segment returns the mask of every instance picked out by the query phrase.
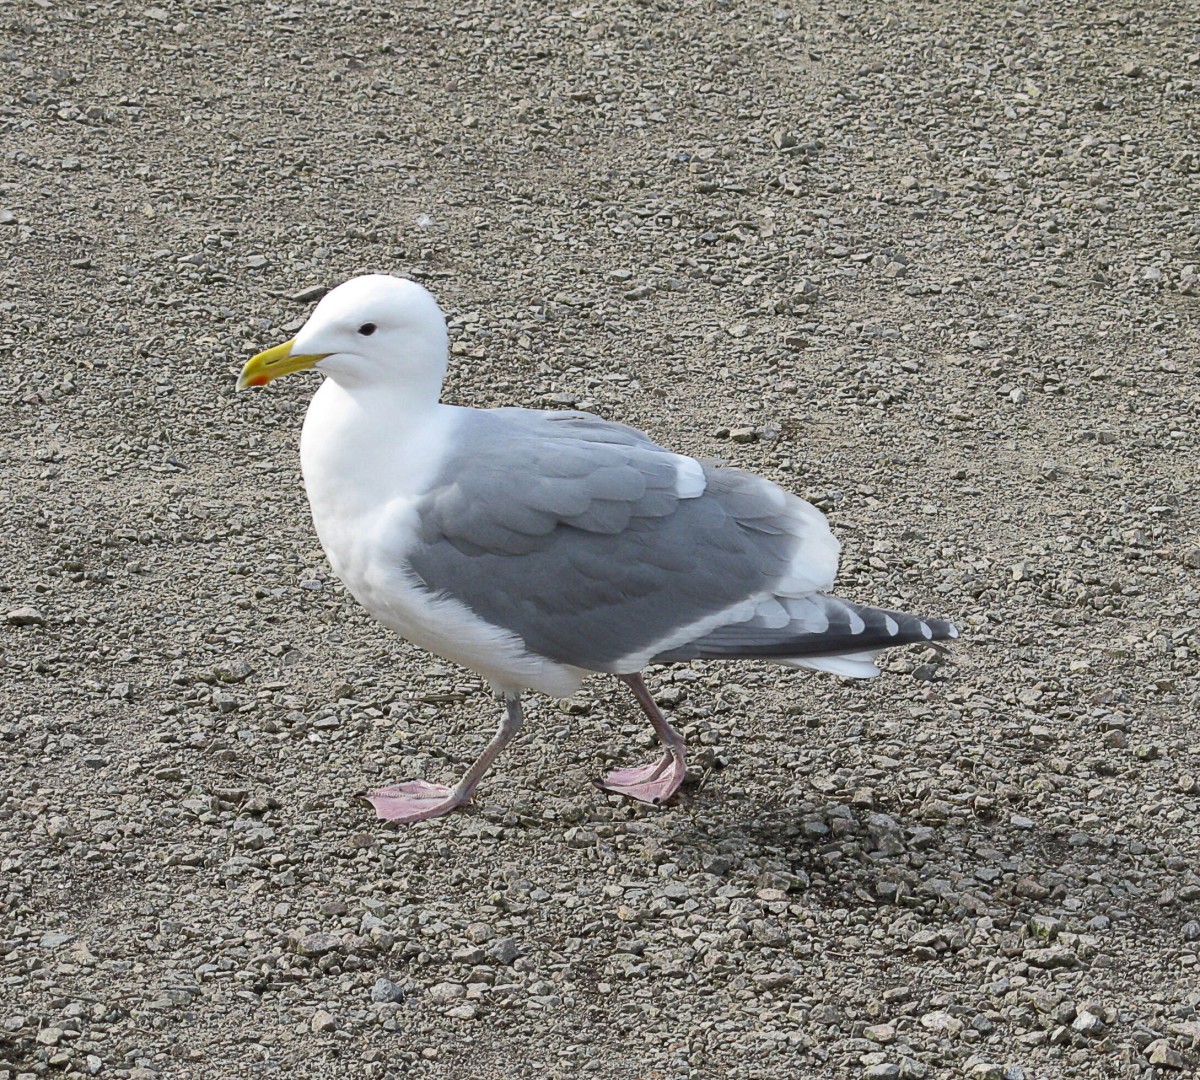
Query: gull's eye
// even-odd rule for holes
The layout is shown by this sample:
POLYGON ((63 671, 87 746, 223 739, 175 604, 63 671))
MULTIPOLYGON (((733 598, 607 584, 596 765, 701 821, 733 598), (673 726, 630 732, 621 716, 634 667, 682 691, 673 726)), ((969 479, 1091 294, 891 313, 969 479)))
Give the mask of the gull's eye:
POLYGON ((375 323, 368 322, 358 328, 358 334, 365 336, 370 336, 376 331, 377 327, 375 323))

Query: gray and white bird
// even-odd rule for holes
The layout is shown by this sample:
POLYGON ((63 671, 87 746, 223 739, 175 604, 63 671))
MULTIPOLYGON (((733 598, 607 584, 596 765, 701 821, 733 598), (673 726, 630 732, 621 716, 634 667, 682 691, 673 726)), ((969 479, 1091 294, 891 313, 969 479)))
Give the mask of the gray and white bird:
POLYGON ((399 824, 442 815, 470 800, 477 784, 522 725, 522 691, 569 697, 591 673, 612 673, 629 685, 665 748, 660 761, 612 772, 596 783, 604 790, 655 804, 671 799, 686 776, 685 741, 658 709, 640 674, 648 665, 700 659, 758 659, 861 679, 879 674, 874 660, 885 647, 956 638, 952 623, 864 606, 828 594, 836 575, 840 546, 817 508, 763 478, 736 468, 714 466, 663 448, 641 431, 582 412, 462 408, 439 402, 449 354, 446 320, 430 293, 414 281, 371 274, 350 280, 326 294, 295 338, 248 360, 238 381, 239 389, 312 367, 327 376, 309 404, 300 445, 302 472, 316 530, 335 573, 369 614, 413 643, 480 674, 507 703, 504 718, 484 753, 453 787, 412 779, 366 794, 380 817, 399 824))

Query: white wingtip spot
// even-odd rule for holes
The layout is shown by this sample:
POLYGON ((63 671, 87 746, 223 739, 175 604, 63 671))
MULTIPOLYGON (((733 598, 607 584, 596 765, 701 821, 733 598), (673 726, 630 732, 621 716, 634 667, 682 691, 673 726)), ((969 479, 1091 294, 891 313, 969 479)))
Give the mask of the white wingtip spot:
POLYGON ((865 629, 865 622, 855 613, 851 611, 849 614, 849 629, 850 633, 856 635, 862 633, 865 629))
POLYGON ((707 482, 702 465, 695 459, 681 455, 676 455, 676 481, 675 488, 677 496, 681 498, 694 498, 703 494, 707 486, 707 482))
POLYGON ((957 639, 959 636, 959 631, 957 627, 953 624, 949 624, 949 637, 952 639, 957 639))
POLYGON ((828 614, 823 603, 811 596, 796 598, 785 598, 781 601, 789 614, 790 620, 800 624, 804 632, 812 634, 824 634, 829 628, 828 614))
POLYGON ((933 635, 933 630, 923 621, 919 623, 922 634, 926 639, 932 639, 933 635))
POLYGON ((899 632, 899 625, 894 619, 886 615, 884 619, 886 632, 891 636, 897 636, 899 632))
POLYGON ((792 616, 785 606, 777 599, 773 597, 767 597, 759 603, 755 613, 755 621, 761 621, 766 628, 773 629, 781 629, 789 624, 792 620, 792 616))

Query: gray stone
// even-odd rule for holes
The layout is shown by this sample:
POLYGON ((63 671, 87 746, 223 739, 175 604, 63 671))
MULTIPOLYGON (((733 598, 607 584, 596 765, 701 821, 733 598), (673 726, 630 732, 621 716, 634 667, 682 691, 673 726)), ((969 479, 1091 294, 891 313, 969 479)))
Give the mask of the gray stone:
POLYGON ((9 611, 6 616, 6 620, 10 625, 21 626, 41 626, 45 624, 45 616, 37 609, 31 606, 23 606, 9 611))
POLYGON ((428 990, 428 997, 433 1003, 439 1005, 448 1005, 464 997, 466 993, 466 987, 459 983, 446 981, 436 984, 428 990))
POLYGON ((920 1022, 923 1027, 931 1031, 952 1035, 959 1035, 965 1026, 962 1020, 945 1011, 937 1010, 921 1016, 920 1022))
POLYGON ((509 937, 498 939, 487 951, 487 954, 499 963, 506 966, 513 964, 520 955, 518 947, 513 939, 509 937))
POLYGON ((1150 1064, 1175 1070, 1182 1070, 1186 1064, 1182 1055, 1166 1039, 1159 1039, 1147 1046, 1146 1054, 1150 1064))
POLYGON ((240 683, 253 674, 254 668, 246 659, 232 661, 214 668, 214 675, 219 681, 229 683, 240 683))
POLYGON ((312 1031, 318 1033, 328 1033, 334 1031, 338 1026, 335 1017, 330 1013, 323 1009, 319 1009, 311 1016, 310 1025, 312 1031))
POLYGON ((867 1080, 900 1080, 901 1074, 901 1067, 898 1063, 888 1062, 880 1062, 867 1066, 863 1071, 862 1076, 867 1080))
POLYGON ((863 1069, 864 1080, 900 1080, 900 1065, 891 1061, 879 1061, 863 1069))
POLYGON ((1004 1080, 1006 1068, 1003 1064, 984 1062, 977 1062, 971 1068, 969 1075, 972 1080, 1004 1080))
POLYGON ((76 935, 68 932, 53 931, 43 934, 39 941, 39 945, 43 948, 52 949, 57 949, 75 940, 76 935))
POLYGON ((390 1003, 399 1002, 404 999, 404 992, 400 986, 385 977, 381 977, 376 981, 371 990, 370 996, 373 1003, 390 1003))
POLYGON ((296 942, 295 951, 303 956, 314 958, 342 949, 344 944, 341 938, 327 932, 315 932, 303 936, 296 942))

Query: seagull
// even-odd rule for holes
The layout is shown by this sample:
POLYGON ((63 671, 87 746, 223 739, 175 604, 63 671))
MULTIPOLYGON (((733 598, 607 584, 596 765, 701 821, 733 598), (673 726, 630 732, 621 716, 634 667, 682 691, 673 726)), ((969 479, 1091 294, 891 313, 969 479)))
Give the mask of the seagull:
POLYGON ((449 354, 446 321, 433 296, 417 282, 384 274, 352 278, 326 294, 293 339, 251 357, 242 368, 237 389, 262 386, 284 375, 315 368, 325 376, 307 410, 299 446, 303 478, 317 534, 335 574, 373 618, 413 643, 481 675, 506 706, 496 734, 468 771, 453 786, 411 779, 363 794, 384 821, 399 824, 437 817, 470 802, 478 783, 522 726, 522 692, 568 698, 591 673, 612 673, 629 687, 664 746, 653 763, 614 770, 595 782, 603 791, 658 805, 672 799, 686 777, 686 740, 666 720, 640 675, 650 665, 709 659, 756 659, 858 679, 879 675, 875 660, 886 647, 954 639, 959 631, 949 622, 865 606, 831 595, 841 549, 821 511, 761 476, 672 452, 635 428, 582 412, 454 407, 439 401, 449 354))

